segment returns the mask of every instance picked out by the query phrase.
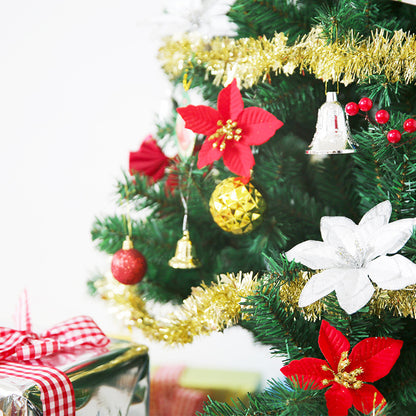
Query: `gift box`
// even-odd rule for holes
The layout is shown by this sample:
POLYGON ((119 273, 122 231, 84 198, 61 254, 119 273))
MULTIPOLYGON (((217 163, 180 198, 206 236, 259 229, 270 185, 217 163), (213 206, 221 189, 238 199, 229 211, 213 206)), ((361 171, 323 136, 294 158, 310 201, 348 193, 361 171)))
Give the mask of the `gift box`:
POLYGON ((18 330, 0 326, 0 415, 15 416, 146 416, 148 412, 149 380, 149 360, 147 347, 124 340, 108 339, 89 316, 81 316, 69 319, 39 334, 32 331, 30 319, 26 306, 23 310, 23 321, 19 318, 18 330))
MULTIPOLYGON (((149 360, 147 347, 120 340, 113 340, 104 348, 78 348, 68 353, 57 353, 41 360, 43 365, 50 365, 65 372, 73 386, 75 398, 76 416, 123 416, 127 415, 146 416, 148 412, 149 378, 148 379, 149 360)), ((39 416, 43 415, 40 386, 30 380, 10 376, 0 379, 0 409, 6 416, 39 416)))

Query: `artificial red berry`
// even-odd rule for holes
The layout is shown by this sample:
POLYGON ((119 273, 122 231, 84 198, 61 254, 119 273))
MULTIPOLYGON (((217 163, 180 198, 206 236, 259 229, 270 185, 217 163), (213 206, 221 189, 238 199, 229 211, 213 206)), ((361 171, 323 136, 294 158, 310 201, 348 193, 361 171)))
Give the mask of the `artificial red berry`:
POLYGON ((350 116, 354 116, 358 113, 359 109, 359 107, 357 103, 353 102, 348 102, 350 103, 346 104, 345 109, 346 113, 350 116))
POLYGON ((387 138, 390 143, 398 143, 401 139, 401 133, 397 130, 392 130, 387 133, 387 138))
POLYGON ((412 118, 406 119, 403 125, 404 130, 409 133, 416 131, 416 120, 412 118))
POLYGON ((359 101, 358 105, 361 111, 365 111, 366 112, 370 110, 372 108, 373 104, 372 100, 370 98, 364 97, 359 101))
POLYGON ((375 119, 379 124, 383 124, 387 123, 390 117, 389 113, 385 110, 378 110, 375 115, 375 119))

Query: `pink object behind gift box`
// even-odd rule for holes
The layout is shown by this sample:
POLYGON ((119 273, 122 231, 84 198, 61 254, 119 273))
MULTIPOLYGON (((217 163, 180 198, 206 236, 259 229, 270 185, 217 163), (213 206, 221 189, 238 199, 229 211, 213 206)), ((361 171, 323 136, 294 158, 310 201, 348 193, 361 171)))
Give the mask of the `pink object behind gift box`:
POLYGON ((156 370, 152 375, 150 382, 150 416, 194 416, 197 411, 202 411, 204 402, 207 398, 206 394, 196 390, 181 387, 179 384, 180 377, 185 368, 184 366, 163 366, 156 370))

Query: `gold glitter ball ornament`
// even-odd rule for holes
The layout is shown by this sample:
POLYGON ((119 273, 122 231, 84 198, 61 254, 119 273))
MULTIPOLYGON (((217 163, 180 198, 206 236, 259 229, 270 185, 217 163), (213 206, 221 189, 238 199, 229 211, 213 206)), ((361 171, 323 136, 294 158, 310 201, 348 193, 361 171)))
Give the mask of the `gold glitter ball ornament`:
POLYGON ((217 185, 211 196, 209 204, 211 214, 216 224, 225 231, 235 234, 242 234, 250 232, 258 226, 263 218, 263 214, 266 208, 266 203, 262 195, 254 186, 251 182, 243 183, 239 178, 231 177, 224 180, 217 185))

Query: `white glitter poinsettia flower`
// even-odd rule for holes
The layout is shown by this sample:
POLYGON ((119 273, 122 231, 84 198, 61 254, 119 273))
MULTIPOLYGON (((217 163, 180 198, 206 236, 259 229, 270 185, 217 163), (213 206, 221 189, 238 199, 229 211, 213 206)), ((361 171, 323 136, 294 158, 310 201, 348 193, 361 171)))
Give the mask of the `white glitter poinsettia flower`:
POLYGON ((286 253, 286 257, 315 270, 324 270, 314 275, 307 283, 300 294, 299 307, 305 307, 335 291, 339 304, 348 314, 352 314, 367 304, 371 298, 374 291, 373 282, 383 289, 392 290, 398 290, 416 283, 416 264, 400 254, 396 254, 406 243, 411 236, 416 223, 416 218, 403 219, 389 223, 392 209, 390 201, 384 201, 371 209, 364 215, 358 225, 346 217, 322 217, 320 225, 322 241, 309 240, 297 245, 286 253))

